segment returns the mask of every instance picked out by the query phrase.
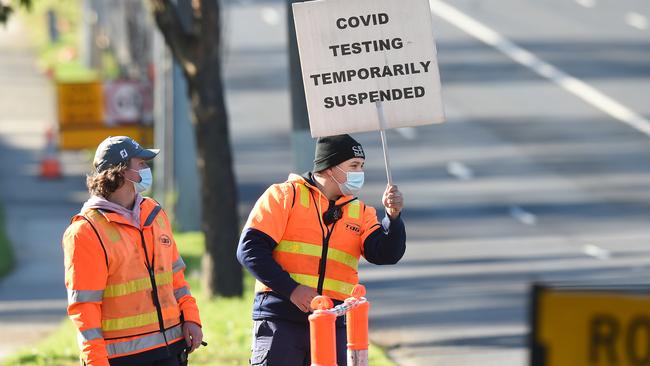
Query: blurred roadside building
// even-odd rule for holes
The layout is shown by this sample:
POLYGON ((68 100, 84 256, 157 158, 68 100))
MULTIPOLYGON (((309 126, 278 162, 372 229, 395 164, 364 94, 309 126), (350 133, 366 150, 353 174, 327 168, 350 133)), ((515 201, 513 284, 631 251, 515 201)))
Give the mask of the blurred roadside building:
POLYGON ((145 0, 125 0, 114 2, 99 0, 82 0, 82 18, 80 33, 79 59, 82 65, 97 72, 101 79, 105 96, 104 123, 110 126, 122 126, 130 124, 153 125, 153 145, 162 150, 154 168, 154 197, 163 204, 172 215, 177 230, 200 230, 200 216, 201 208, 198 173, 196 166, 196 148, 190 117, 186 85, 183 75, 166 48, 164 41, 155 24, 145 0))

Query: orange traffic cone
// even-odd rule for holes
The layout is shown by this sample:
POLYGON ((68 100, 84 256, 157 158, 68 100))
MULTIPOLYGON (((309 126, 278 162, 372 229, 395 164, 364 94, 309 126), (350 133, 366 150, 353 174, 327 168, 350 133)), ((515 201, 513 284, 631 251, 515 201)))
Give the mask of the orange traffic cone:
POLYGON ((44 179, 56 179, 61 178, 61 165, 59 161, 58 156, 54 130, 50 126, 46 131, 46 143, 45 150, 40 163, 40 177, 44 179))

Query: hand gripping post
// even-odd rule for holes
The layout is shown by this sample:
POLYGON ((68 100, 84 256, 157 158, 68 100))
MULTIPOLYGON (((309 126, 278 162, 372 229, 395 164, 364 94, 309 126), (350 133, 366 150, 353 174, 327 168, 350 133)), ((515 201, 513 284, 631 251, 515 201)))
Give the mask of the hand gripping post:
POLYGON ((310 328, 311 362, 311 366, 337 366, 336 359, 336 342, 335 323, 337 315, 329 310, 333 307, 333 303, 331 299, 325 296, 316 296, 311 303, 311 307, 315 310, 313 314, 309 316, 310 328))
POLYGON ((368 348, 369 344, 368 331, 368 319, 370 303, 362 300, 366 293, 366 289, 363 285, 357 284, 352 291, 352 296, 344 301, 347 304, 357 303, 358 305, 350 309, 347 314, 347 362, 348 366, 368 366, 368 348))

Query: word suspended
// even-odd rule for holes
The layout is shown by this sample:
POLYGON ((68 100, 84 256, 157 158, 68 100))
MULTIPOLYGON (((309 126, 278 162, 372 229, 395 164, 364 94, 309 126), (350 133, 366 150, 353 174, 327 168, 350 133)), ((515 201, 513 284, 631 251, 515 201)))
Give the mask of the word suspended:
POLYGON ((360 105, 367 102, 372 103, 379 101, 395 101, 405 99, 422 98, 426 93, 424 87, 418 86, 414 87, 410 87, 395 89, 380 90, 367 92, 362 92, 344 95, 332 96, 324 98, 324 104, 325 108, 330 109, 336 107, 345 107, 346 105, 353 106, 358 104, 360 105))

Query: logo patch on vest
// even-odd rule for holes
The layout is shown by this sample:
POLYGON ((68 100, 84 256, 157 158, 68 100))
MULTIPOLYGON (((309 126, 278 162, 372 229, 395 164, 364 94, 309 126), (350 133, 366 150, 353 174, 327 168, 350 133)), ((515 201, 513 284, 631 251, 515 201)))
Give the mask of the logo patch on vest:
POLYGON ((360 235, 361 229, 359 225, 352 223, 345 223, 345 228, 353 232, 357 235, 360 235))
POLYGON ((164 246, 167 247, 171 246, 171 240, 166 234, 162 234, 159 238, 160 243, 164 246))

